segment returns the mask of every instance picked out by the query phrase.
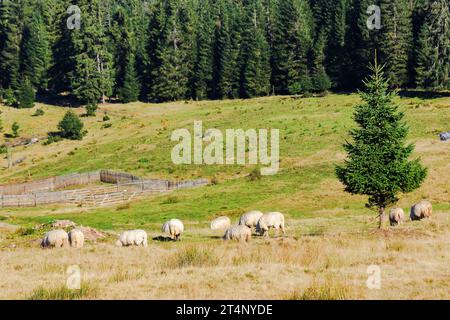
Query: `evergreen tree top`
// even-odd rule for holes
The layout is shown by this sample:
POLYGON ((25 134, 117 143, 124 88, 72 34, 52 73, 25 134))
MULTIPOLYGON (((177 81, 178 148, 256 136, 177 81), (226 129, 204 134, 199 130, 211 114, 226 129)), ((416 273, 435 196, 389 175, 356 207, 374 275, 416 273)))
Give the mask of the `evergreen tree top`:
POLYGON ((393 102, 393 98, 396 96, 395 92, 389 90, 389 84, 384 75, 383 67, 376 62, 371 68, 373 73, 365 83, 365 90, 360 93, 363 103, 355 108, 354 119, 358 127, 350 131, 350 135, 353 141, 344 143, 344 147, 348 154, 348 157, 343 165, 336 168, 337 176, 344 185, 347 192, 354 194, 369 195, 367 206, 372 207, 384 208, 397 202, 399 193, 408 193, 420 187, 426 176, 426 169, 422 167, 418 159, 412 161, 408 160, 414 148, 413 144, 406 144, 408 128, 403 119, 404 115, 393 102))

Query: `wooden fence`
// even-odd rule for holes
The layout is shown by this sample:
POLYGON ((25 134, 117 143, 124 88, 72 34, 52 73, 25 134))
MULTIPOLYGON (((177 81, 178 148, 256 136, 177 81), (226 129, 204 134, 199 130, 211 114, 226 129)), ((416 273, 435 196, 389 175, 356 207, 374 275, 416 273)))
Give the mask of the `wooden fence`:
MULTIPOLYGON (((179 189, 199 187, 209 184, 209 181, 205 179, 175 182, 166 180, 160 180, 154 179, 119 183, 119 181, 125 181, 125 179, 118 179, 116 185, 71 190, 57 191, 46 191, 32 192, 24 194, 4 194, 0 195, 0 207, 28 207, 53 204, 61 203, 82 205, 89 206, 98 206, 116 204, 126 202, 145 195, 158 193, 169 192, 179 189)), ((68 175, 65 179, 60 179, 60 185, 66 186, 70 183, 74 183, 72 179, 68 179, 68 175)), ((75 181, 85 181, 92 182, 91 178, 95 176, 90 172, 87 176, 75 181)), ((42 185, 36 184, 31 186, 38 188, 42 185)), ((98 177, 100 177, 102 171, 98 171, 98 177)), ((108 179, 113 176, 108 173, 108 179)), ((118 174, 121 178, 125 176, 118 174)))
POLYGON ((41 192, 52 191, 69 187, 74 186, 78 186, 96 183, 100 182, 100 170, 92 172, 59 176, 29 182, 14 184, 0 185, 0 195, 17 195, 34 193, 41 192))

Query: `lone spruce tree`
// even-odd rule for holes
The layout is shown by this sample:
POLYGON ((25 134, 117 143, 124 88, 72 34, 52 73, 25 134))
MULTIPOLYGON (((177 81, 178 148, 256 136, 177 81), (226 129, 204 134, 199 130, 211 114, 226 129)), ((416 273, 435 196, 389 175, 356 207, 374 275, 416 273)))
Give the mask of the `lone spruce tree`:
POLYGON ((405 141, 409 130, 403 119, 404 115, 392 101, 396 94, 389 90, 389 85, 383 73, 383 67, 377 64, 377 60, 370 69, 374 72, 365 83, 366 90, 360 93, 363 103, 357 106, 354 118, 359 127, 350 131, 350 135, 353 141, 344 143, 344 147, 348 154, 345 164, 336 166, 336 173, 338 178, 345 186, 345 190, 350 193, 369 196, 366 206, 372 208, 377 208, 379 213, 379 228, 382 227, 385 215, 385 209, 398 201, 398 194, 411 192, 421 186, 426 176, 426 168, 422 167, 418 158, 412 161, 408 160, 414 148, 413 144, 406 145, 405 141))

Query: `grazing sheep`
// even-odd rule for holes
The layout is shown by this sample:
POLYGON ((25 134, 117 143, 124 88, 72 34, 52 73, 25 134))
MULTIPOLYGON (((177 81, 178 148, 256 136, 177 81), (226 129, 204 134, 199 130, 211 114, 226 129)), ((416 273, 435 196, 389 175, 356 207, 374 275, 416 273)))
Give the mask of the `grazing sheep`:
POLYGON ((410 212, 410 216, 411 220, 420 220, 426 218, 430 218, 432 214, 432 204, 428 201, 424 200, 412 206, 410 212))
POLYGON ((78 248, 82 248, 84 245, 84 241, 85 239, 84 234, 81 230, 77 229, 73 229, 73 230, 69 232, 68 236, 71 247, 78 248))
POLYGON ((231 220, 227 217, 223 216, 213 220, 210 226, 212 230, 223 230, 229 228, 231 225, 231 220))
POLYGON ((163 232, 169 234, 171 239, 174 240, 180 240, 181 235, 184 231, 184 226, 182 222, 180 220, 176 219, 172 219, 168 221, 163 225, 162 230, 163 232))
POLYGON ((263 213, 259 211, 250 211, 241 216, 240 220, 239 221, 239 225, 244 225, 250 228, 255 227, 256 227, 257 224, 262 215, 263 217, 263 213))
POLYGON ((402 208, 392 208, 389 215, 390 225, 393 226, 400 224, 404 221, 405 214, 402 208))
POLYGON ((147 239, 147 233, 143 230, 133 230, 129 231, 126 231, 121 234, 118 241, 116 243, 117 246, 126 246, 124 247, 136 245, 137 246, 142 246, 147 247, 148 244, 147 239))
POLYGON ((223 237, 224 240, 230 240, 243 241, 247 242, 251 240, 251 229, 244 225, 235 225, 237 226, 233 226, 228 229, 223 237))
POLYGON ((256 228, 257 233, 263 236, 268 236, 269 234, 269 229, 274 227, 277 231, 277 236, 279 232, 280 227, 284 235, 285 233, 285 221, 284 216, 282 213, 276 212, 271 212, 263 215, 258 221, 256 228))
POLYGON ((41 243, 41 247, 45 248, 54 247, 58 247, 56 248, 67 246, 69 245, 68 234, 63 230, 54 230, 46 233, 41 243))

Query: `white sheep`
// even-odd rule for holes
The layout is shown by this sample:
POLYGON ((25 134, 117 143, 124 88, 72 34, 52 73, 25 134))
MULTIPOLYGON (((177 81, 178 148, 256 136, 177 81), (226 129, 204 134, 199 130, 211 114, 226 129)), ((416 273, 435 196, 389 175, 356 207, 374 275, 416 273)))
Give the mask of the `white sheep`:
POLYGON ((398 225, 396 224, 401 224, 404 220, 405 215, 403 209, 401 208, 396 207, 391 209, 389 215, 390 225, 393 226, 398 225))
POLYGON ((250 228, 255 227, 256 227, 257 224, 263 213, 259 211, 251 211, 246 213, 241 216, 239 221, 239 225, 244 225, 250 228))
POLYGON ((244 225, 237 225, 231 227, 226 231, 224 236, 223 237, 224 240, 230 240, 243 241, 247 242, 251 240, 251 229, 244 225))
POLYGON ((410 216, 411 220, 420 220, 426 218, 430 218, 432 214, 432 204, 428 201, 424 200, 412 206, 410 212, 410 216))
POLYGON ((231 225, 231 221, 229 217, 223 216, 224 217, 220 217, 213 220, 210 225, 211 230, 223 230, 229 228, 231 225))
POLYGON ((280 228, 282 231, 284 235, 285 233, 285 221, 284 216, 282 213, 278 212, 271 212, 263 215, 258 221, 256 228, 257 233, 263 236, 268 236, 269 234, 269 229, 271 228, 275 228, 276 230, 277 236, 280 228))
POLYGON ((66 231, 62 230, 54 230, 46 233, 42 241, 41 242, 41 247, 45 248, 52 247, 58 247, 56 248, 67 246, 69 245, 68 235, 66 231))
POLYGON ((116 243, 117 246, 141 246, 148 247, 147 234, 144 230, 132 230, 130 231, 126 231, 121 234, 118 241, 116 243))
POLYGON ((71 247, 78 248, 82 248, 84 245, 84 241, 85 239, 84 234, 81 230, 77 229, 74 229, 70 231, 68 235, 71 247))
POLYGON ((184 227, 183 222, 177 219, 172 219, 163 224, 162 231, 163 232, 169 234, 171 239, 174 240, 180 240, 181 235, 184 231, 184 227))

